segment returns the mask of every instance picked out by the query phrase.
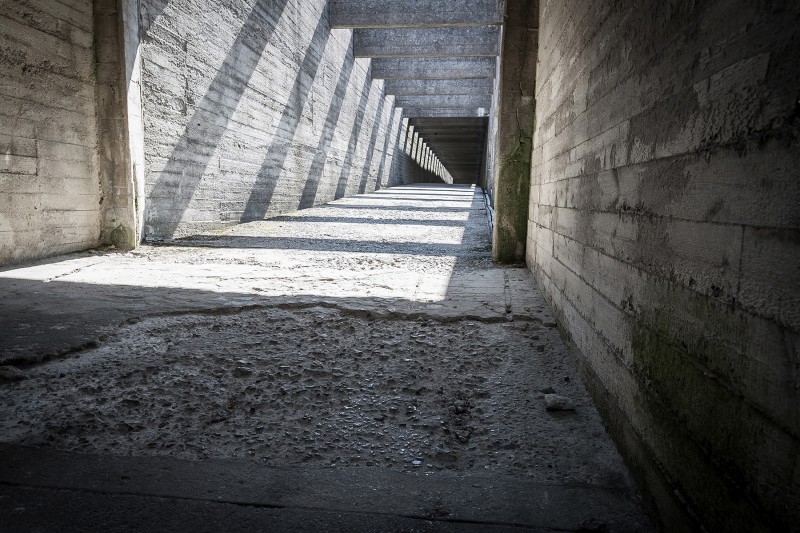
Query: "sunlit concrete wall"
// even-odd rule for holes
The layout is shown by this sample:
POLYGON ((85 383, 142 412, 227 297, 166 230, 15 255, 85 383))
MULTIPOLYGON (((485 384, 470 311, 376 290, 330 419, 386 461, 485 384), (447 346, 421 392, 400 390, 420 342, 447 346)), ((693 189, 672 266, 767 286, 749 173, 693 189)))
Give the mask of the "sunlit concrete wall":
POLYGON ((393 162, 403 120, 391 97, 384 97, 382 82, 370 80, 368 59, 353 58, 350 30, 330 30, 325 0, 141 0, 142 78, 146 162, 145 237, 171 237, 238 222, 252 220, 403 182, 404 178, 393 162))
POLYGON ((95 167, 96 137, 92 0, 75 0, 64 2, 49 1, 35 2, 0 1, 0 265, 97 246, 100 238, 101 192, 95 167))
POLYGON ((542 0, 536 96, 536 118, 527 260, 575 349, 582 371, 616 438, 659 506, 668 531, 690 531, 693 513, 711 531, 788 531, 800 524, 799 394, 800 300, 800 112, 800 70, 797 59, 800 46, 800 4, 717 0, 705 2, 567 2, 542 0))

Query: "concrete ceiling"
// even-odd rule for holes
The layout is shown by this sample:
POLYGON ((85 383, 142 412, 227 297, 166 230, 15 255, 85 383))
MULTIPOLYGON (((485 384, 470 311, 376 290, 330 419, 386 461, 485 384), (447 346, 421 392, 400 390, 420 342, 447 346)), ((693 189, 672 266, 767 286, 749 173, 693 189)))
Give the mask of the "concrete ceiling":
POLYGON ((350 28, 354 30, 353 47, 355 56, 372 58, 372 78, 385 80, 385 93, 396 96, 395 106, 403 109, 403 115, 457 181, 474 182, 480 174, 485 150, 489 114, 494 96, 495 79, 500 48, 500 27, 503 22, 503 0, 330 0, 330 19, 332 28, 350 28))

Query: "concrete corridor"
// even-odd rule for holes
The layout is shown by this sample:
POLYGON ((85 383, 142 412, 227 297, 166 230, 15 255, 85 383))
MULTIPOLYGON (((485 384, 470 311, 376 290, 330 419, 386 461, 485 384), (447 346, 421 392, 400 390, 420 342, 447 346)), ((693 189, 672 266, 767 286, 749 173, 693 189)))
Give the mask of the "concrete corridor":
POLYGON ((98 531, 648 531, 652 528, 624 466, 578 376, 547 307, 526 268, 502 268, 492 263, 483 192, 472 186, 416 185, 380 190, 283 216, 119 253, 104 251, 78 253, 0 271, 0 285, 4 298, 0 342, 3 361, 0 394, 0 510, 5 531, 93 530, 98 531), (545 392, 571 398, 575 410, 547 411, 545 392))

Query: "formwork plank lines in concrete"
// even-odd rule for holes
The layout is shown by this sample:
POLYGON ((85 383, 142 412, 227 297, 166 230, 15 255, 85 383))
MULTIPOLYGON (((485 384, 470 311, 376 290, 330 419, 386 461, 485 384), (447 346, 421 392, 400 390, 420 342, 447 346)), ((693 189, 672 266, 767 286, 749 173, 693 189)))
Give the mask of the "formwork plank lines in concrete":
POLYGON ((487 117, 489 113, 489 108, 403 108, 403 116, 411 118, 470 118, 487 117))
POLYGON ((481 108, 490 109, 492 101, 491 96, 455 95, 427 95, 423 96, 397 96, 394 103, 397 107, 420 108, 481 108))
POLYGON ((425 28, 355 29, 353 35, 353 48, 355 56, 376 58, 387 57, 430 57, 489 56, 494 57, 499 55, 499 26, 486 26, 485 27, 425 28))
POLYGON ((413 80, 387 79, 384 83, 384 91, 388 94, 399 96, 430 95, 492 95, 494 90, 494 80, 488 79, 450 80, 446 79, 438 80, 413 80))
POLYGON ((496 71, 496 59, 487 57, 466 57, 464 58, 380 58, 372 60, 372 75, 374 79, 388 79, 415 80, 428 79, 432 80, 453 79, 490 79, 495 77, 496 71))
POLYGON ((500 0, 463 0, 459 1, 445 0, 332 0, 329 5, 330 13, 330 23, 332 28, 380 28, 405 27, 479 26, 501 24, 503 17, 500 0))

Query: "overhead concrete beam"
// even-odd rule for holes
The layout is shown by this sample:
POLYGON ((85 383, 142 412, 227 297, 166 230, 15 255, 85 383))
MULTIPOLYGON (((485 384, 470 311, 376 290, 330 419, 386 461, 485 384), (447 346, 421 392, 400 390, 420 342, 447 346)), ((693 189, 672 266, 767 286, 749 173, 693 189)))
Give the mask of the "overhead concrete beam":
POLYGON ((431 145, 435 145, 437 149, 446 149, 450 152, 458 151, 463 149, 466 147, 472 147, 478 144, 478 141, 460 142, 442 142, 433 138, 432 137, 429 141, 431 145))
POLYGON ((495 77, 496 71, 496 59, 485 57, 469 57, 465 58, 380 58, 372 60, 372 79, 421 80, 468 79, 490 79, 495 77))
POLYGON ((437 146, 446 146, 460 144, 474 144, 482 142, 485 139, 481 136, 478 136, 466 138, 455 138, 447 137, 436 135, 429 135, 428 137, 432 142, 437 144, 437 146))
POLYGON ((466 128, 462 129, 455 129, 443 128, 439 129, 431 128, 422 129, 418 130, 425 135, 430 135, 436 137, 444 138, 444 137, 456 139, 462 139, 481 138, 485 135, 482 130, 476 128, 470 129, 466 128))
POLYGON ((447 129, 443 129, 438 131, 434 130, 428 131, 429 130, 422 131, 422 134, 430 137, 431 138, 451 140, 467 140, 480 139, 484 138, 484 132, 480 130, 476 130, 460 132, 451 132, 447 129))
POLYGON ((452 161, 447 164, 449 170, 454 171, 465 171, 476 170, 480 168, 482 159, 477 157, 472 163, 468 164, 461 164, 453 163, 452 161))
POLYGON ((475 162, 480 162, 481 158, 480 150, 481 146, 479 145, 471 145, 458 150, 452 149, 448 149, 441 147, 435 147, 437 152, 444 155, 452 157, 457 156, 459 159, 460 163, 467 164, 471 164, 475 162))
POLYGON ((419 117, 430 118, 449 118, 472 117, 483 117, 488 116, 489 109, 477 108, 466 108, 462 109, 458 108, 403 108, 403 116, 411 118, 419 117))
POLYGON ((494 90, 494 81, 490 79, 473 79, 463 80, 441 79, 437 80, 399 79, 386 79, 384 89, 386 94, 401 96, 432 95, 492 95, 494 90))
POLYGON ((480 128, 488 128, 488 119, 484 118, 454 118, 440 119, 416 118, 409 120, 409 124, 416 128, 420 128, 428 126, 433 127, 467 126, 474 126, 480 128))
POLYGON ((331 0, 329 4, 331 28, 370 28, 415 27, 467 26, 500 25, 503 17, 501 0, 331 0))
POLYGON ((491 96, 450 95, 427 95, 423 96, 399 96, 395 98, 395 105, 398 107, 421 108, 478 108, 482 107, 488 109, 491 107, 491 96))
POLYGON ((356 29, 353 34, 353 49, 356 57, 386 58, 395 57, 439 57, 486 56, 495 57, 499 55, 499 26, 478 26, 473 27, 419 28, 356 29))
POLYGON ((446 148, 452 148, 454 149, 465 146, 471 146, 481 144, 482 139, 471 139, 467 141, 446 141, 440 140, 435 137, 430 137, 429 139, 431 143, 436 145, 437 147, 446 148))

